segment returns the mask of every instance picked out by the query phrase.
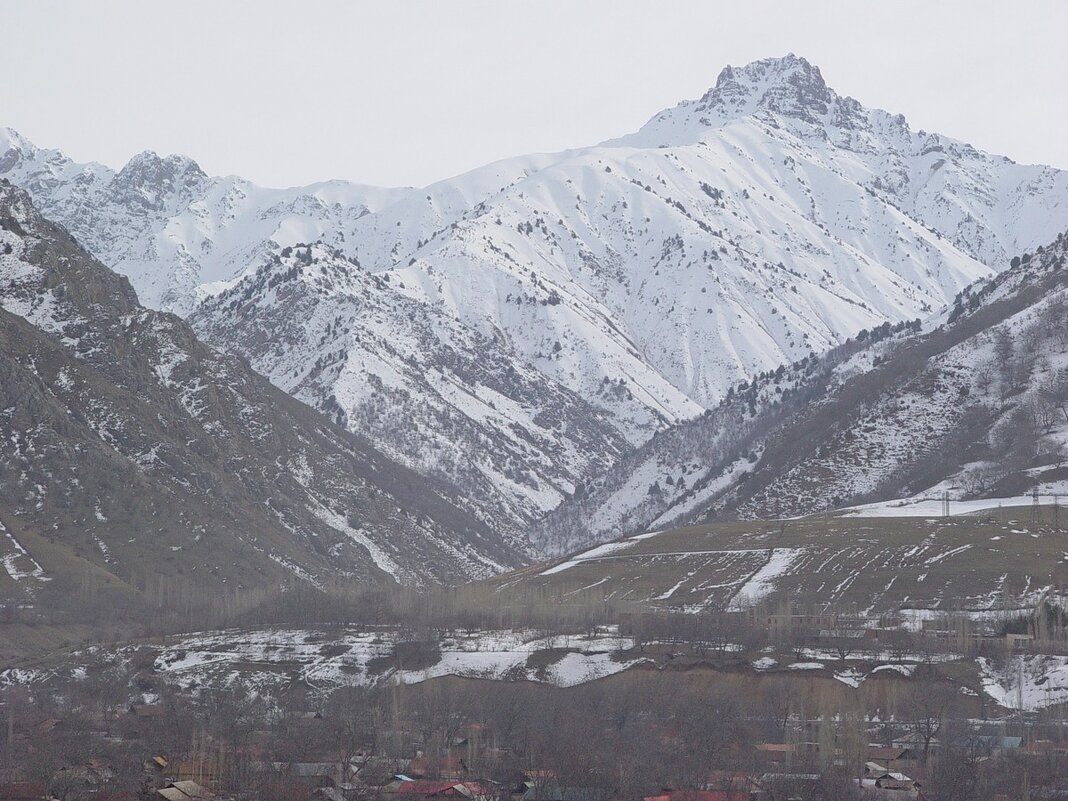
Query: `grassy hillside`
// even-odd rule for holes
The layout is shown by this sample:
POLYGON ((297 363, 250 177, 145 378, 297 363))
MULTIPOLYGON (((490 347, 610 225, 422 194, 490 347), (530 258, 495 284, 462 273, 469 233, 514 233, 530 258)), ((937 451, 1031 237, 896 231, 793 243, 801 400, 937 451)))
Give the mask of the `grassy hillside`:
MULTIPOLYGON (((547 597, 576 601, 632 602, 638 606, 692 611, 743 606, 785 600, 879 613, 906 607, 995 611, 1034 602, 1048 589, 1061 587, 1068 579, 1065 531, 1053 528, 1053 508, 1042 509, 1042 523, 1033 525, 1029 506, 991 510, 959 517, 859 517, 820 515, 793 520, 725 522, 686 527, 618 540, 558 561, 492 579, 504 593, 540 589, 547 597)), ((1068 523, 1068 514, 1061 512, 1061 525, 1068 523)))

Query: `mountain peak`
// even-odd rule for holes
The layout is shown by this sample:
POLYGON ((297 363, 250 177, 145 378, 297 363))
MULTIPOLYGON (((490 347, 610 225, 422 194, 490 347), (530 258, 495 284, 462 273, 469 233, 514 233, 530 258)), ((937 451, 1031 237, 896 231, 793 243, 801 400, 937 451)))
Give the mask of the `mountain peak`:
POLYGON ((726 66, 720 73, 716 83, 697 103, 700 111, 718 111, 729 117, 747 114, 764 109, 780 114, 812 121, 827 114, 838 96, 827 85, 818 67, 803 58, 790 53, 783 57, 758 60, 741 67, 726 66))
POLYGON ((856 100, 838 95, 825 81, 819 68, 803 57, 789 53, 781 57, 757 60, 740 67, 728 66, 721 71, 714 86, 698 99, 685 101, 656 115, 638 133, 605 143, 645 146, 677 145, 699 141, 711 129, 718 128, 730 121, 752 116, 773 118, 776 126, 783 122, 796 121, 825 130, 832 127, 849 130, 865 127, 864 117, 868 113, 856 100))
POLYGON ((195 161, 186 156, 173 154, 163 157, 151 150, 145 150, 132 157, 122 169, 118 175, 141 175, 157 173, 165 173, 173 175, 184 173, 192 173, 196 175, 206 177, 206 175, 195 161))
POLYGON ((188 157, 174 154, 162 157, 153 151, 146 150, 132 157, 115 177, 112 183, 112 194, 151 209, 161 210, 167 198, 172 196, 177 189, 204 181, 207 176, 197 163, 188 157))
POLYGON ((721 71, 717 83, 736 76, 752 76, 760 78, 767 76, 785 79, 798 73, 813 76, 822 82, 819 68, 803 57, 790 52, 780 57, 771 57, 755 60, 743 66, 726 65, 721 71))
POLYGON ((13 129, 8 127, 0 127, 0 174, 8 173, 22 158, 31 158, 37 153, 37 148, 29 140, 13 129))
POLYGON ((0 127, 0 151, 4 151, 12 149, 28 152, 32 152, 37 149, 27 138, 14 129, 9 127, 0 127))

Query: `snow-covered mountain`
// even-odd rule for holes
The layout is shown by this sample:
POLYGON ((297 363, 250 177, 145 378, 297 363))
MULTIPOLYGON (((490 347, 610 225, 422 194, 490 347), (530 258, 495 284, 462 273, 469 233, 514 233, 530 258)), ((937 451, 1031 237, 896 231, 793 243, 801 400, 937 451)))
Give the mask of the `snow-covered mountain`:
POLYGON ((534 527, 531 539, 545 551, 561 552, 631 533, 721 518, 776 518, 808 514, 861 503, 913 496, 940 499, 945 491, 953 500, 1018 497, 1035 489, 1044 495, 1068 490, 1068 234, 1014 260, 1008 270, 961 291, 952 307, 922 323, 878 327, 827 353, 763 374, 733 390, 727 399, 701 417, 670 428, 626 456, 534 527))
POLYGON ((792 55, 725 70, 705 96, 660 113, 638 132, 592 147, 501 161, 421 189, 381 190, 337 182, 287 190, 262 189, 237 178, 208 178, 190 159, 142 154, 117 173, 97 165, 79 165, 9 133, 0 137, 0 174, 25 187, 103 261, 129 276, 147 303, 183 314, 212 342, 244 354, 276 383, 364 430, 410 467, 455 480, 497 524, 523 526, 551 508, 623 450, 718 403, 741 380, 838 345, 858 331, 934 313, 968 285, 1005 267, 1009 256, 1055 238, 1068 214, 1068 172, 1013 163, 936 134, 910 130, 904 119, 837 95, 811 64, 792 55), (281 297, 263 271, 281 270, 284 248, 320 243, 325 247, 293 249, 320 267, 285 267, 295 275, 304 314, 279 314, 268 307, 281 297), (361 289, 323 289, 325 259, 355 281, 361 289), (511 390, 493 386, 506 362, 523 378, 511 390), (402 386, 404 415, 391 413, 385 400, 402 386), (308 311, 329 296, 333 325, 308 311), (456 370, 441 359, 484 366, 486 373, 456 370), (370 308, 388 324, 362 323, 370 308), (406 377, 382 366, 404 361, 406 377), (382 389, 368 390, 372 375, 382 380, 382 389))
POLYGON ((338 181, 294 189, 265 189, 238 177, 208 177, 194 161, 180 154, 163 157, 148 151, 136 155, 118 172, 98 163, 77 164, 58 150, 38 148, 12 129, 0 129, 0 175, 30 192, 42 212, 63 225, 99 260, 130 279, 141 301, 149 307, 187 316, 214 284, 235 277, 254 264, 272 241, 335 241, 355 219, 404 195, 406 190, 379 189, 338 181))
POLYGON ((376 447, 422 472, 462 487, 472 509, 487 521, 535 519, 559 502, 559 488, 572 486, 593 470, 603 470, 630 447, 605 411, 528 364, 513 352, 502 336, 488 337, 441 310, 389 289, 390 274, 375 275, 326 245, 286 247, 248 277, 204 301, 189 321, 205 338, 235 348, 275 384, 355 431, 373 431, 376 447))
POLYGON ((467 512, 451 486, 425 478, 389 460, 365 439, 337 426, 253 372, 243 360, 207 348, 178 316, 141 307, 128 281, 95 261, 60 227, 42 217, 25 192, 0 179, 0 441, 0 600, 27 599, 68 611, 87 601, 75 588, 100 585, 92 600, 106 605, 105 594, 126 604, 134 596, 147 603, 200 608, 233 593, 275 591, 286 584, 325 586, 335 581, 423 583, 452 582, 489 575, 525 562, 526 546, 497 534, 467 512))

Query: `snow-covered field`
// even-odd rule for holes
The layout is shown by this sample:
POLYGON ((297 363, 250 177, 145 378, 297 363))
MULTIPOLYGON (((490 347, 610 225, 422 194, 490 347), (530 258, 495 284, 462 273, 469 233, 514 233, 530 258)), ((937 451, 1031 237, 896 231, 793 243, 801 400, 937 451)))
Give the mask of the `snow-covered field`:
MULTIPOLYGON (((505 681, 532 681, 563 688, 601 679, 643 664, 653 667, 663 662, 657 641, 645 641, 645 656, 634 655, 635 640, 620 636, 615 627, 602 627, 592 633, 548 636, 534 630, 453 632, 430 644, 431 659, 409 669, 397 661, 400 638, 396 630, 261 629, 225 630, 182 635, 167 642, 86 648, 49 667, 8 669, 0 674, 0 686, 76 682, 113 667, 151 664, 150 673, 175 689, 196 694, 204 689, 235 687, 270 698, 298 684, 324 695, 340 687, 412 684, 447 676, 505 681)), ((972 678, 958 680, 960 693, 974 697, 981 688, 1000 707, 1032 711, 1068 701, 1068 656, 1005 654, 996 660, 951 654, 892 653, 876 649, 843 653, 825 648, 806 648, 797 653, 767 647, 758 658, 746 657, 753 674, 834 680, 856 690, 872 679, 910 680, 921 665, 943 666, 952 662, 973 666, 972 678)), ((742 654, 742 646, 727 645, 724 652, 742 654)), ((680 644, 673 642, 667 652, 674 655, 680 644)))
MULTIPOLYGON (((879 518, 894 517, 936 518, 944 516, 943 500, 925 493, 921 495, 850 507, 838 510, 837 514, 850 517, 875 517, 879 518)), ((975 514, 986 511, 1024 507, 1032 507, 1034 500, 1032 495, 1001 497, 961 500, 950 500, 949 505, 949 515, 954 516, 975 514)), ((1058 482, 1040 488, 1040 503, 1051 503, 1050 495, 1064 495, 1068 501, 1068 482, 1058 482)))
POLYGON ((93 647, 73 655, 62 667, 45 670, 10 670, 3 674, 3 683, 22 683, 40 681, 66 673, 76 677, 86 665, 129 660, 139 649, 148 648, 154 653, 154 672, 168 683, 185 689, 240 684, 268 694, 299 680, 316 689, 396 683, 413 684, 441 676, 537 681, 565 688, 621 672, 646 660, 621 654, 635 644, 612 628, 601 628, 595 634, 546 636, 534 631, 488 631, 451 634, 434 643, 441 652, 434 663, 407 669, 393 659, 394 649, 400 639, 396 631, 324 630, 290 629, 229 630, 186 635, 165 645, 128 646, 111 651, 93 647))

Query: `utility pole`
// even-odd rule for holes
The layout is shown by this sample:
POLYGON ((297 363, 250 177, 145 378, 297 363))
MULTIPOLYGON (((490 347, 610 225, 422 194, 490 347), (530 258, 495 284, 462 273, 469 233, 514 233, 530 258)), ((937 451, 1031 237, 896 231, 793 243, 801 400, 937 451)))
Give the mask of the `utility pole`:
POLYGON ((1023 656, 1021 653, 1018 658, 1017 694, 1017 707, 1019 716, 1022 722, 1024 717, 1023 696, 1023 687, 1024 669, 1023 656))
POLYGON ((13 713, 13 709, 11 704, 7 702, 0 702, 0 706, 5 707, 7 713, 6 730, 6 742, 9 755, 13 747, 14 735, 13 713))
POLYGON ((1031 512, 1031 523, 1037 526, 1041 524, 1041 513, 1039 501, 1039 496, 1037 487, 1032 490, 1032 496, 1033 500, 1031 512))

